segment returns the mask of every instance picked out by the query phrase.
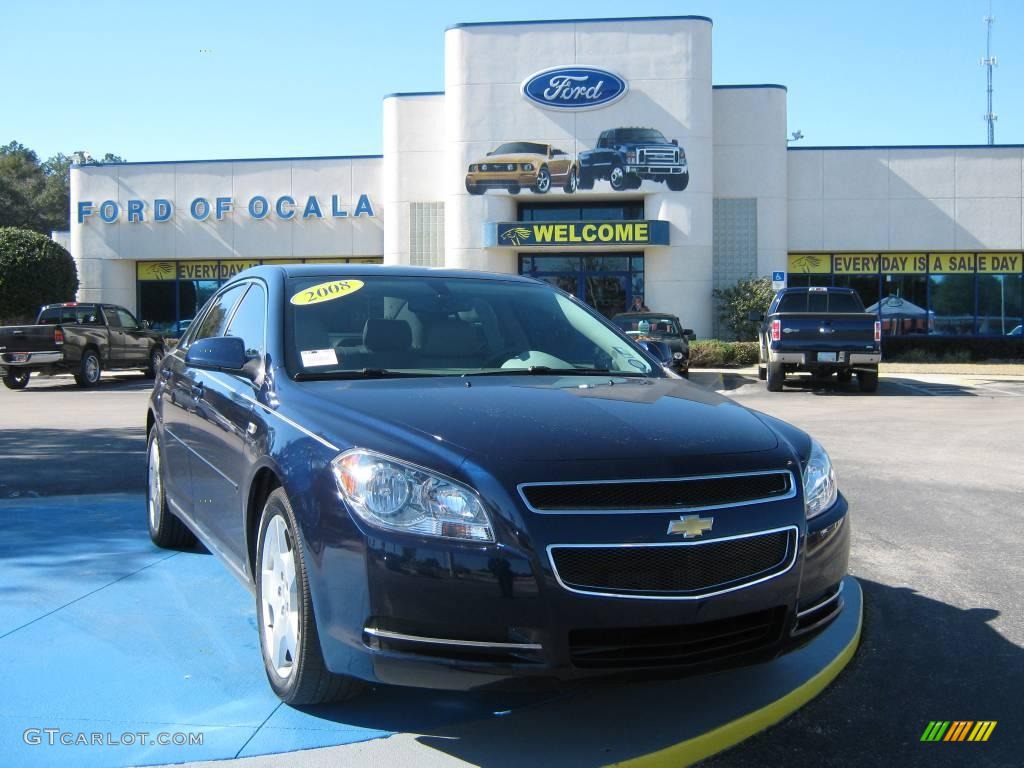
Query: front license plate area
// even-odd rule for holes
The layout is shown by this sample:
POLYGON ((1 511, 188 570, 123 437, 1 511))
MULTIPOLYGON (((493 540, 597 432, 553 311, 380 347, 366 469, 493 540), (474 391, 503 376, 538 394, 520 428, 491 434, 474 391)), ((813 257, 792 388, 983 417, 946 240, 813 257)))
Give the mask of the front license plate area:
POLYGON ((838 353, 832 352, 818 352, 817 355, 817 362, 830 362, 832 363, 837 362, 837 357, 838 353))

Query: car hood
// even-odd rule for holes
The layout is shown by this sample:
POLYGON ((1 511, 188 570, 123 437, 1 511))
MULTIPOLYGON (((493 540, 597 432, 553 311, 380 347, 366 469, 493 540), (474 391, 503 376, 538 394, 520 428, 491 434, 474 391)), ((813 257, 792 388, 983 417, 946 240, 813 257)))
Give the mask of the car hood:
POLYGON ((295 419, 340 446, 357 444, 377 448, 369 442, 411 440, 423 446, 425 439, 476 460, 560 462, 564 461, 633 460, 656 461, 689 457, 771 451, 779 445, 776 432, 746 409, 717 394, 678 379, 607 378, 588 376, 496 376, 312 382, 292 383, 288 399, 295 419))

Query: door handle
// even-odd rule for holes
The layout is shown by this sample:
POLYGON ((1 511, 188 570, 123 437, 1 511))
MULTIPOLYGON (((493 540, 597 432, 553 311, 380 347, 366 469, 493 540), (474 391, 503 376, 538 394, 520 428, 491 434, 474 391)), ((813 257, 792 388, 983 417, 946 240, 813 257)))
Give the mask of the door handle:
POLYGON ((191 394, 193 398, 197 400, 202 398, 205 390, 205 385, 201 382, 197 382, 192 384, 191 389, 191 394))

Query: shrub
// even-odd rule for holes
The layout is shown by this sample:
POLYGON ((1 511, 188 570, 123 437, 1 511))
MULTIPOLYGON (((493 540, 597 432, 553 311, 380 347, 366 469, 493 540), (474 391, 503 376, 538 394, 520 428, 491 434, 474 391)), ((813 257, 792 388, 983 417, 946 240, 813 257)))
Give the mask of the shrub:
POLYGON ((758 342, 739 342, 715 340, 692 341, 689 346, 690 352, 690 368, 713 367, 744 367, 756 364, 758 357, 758 342))
POLYGON ((716 311, 719 321, 730 330, 738 340, 752 340, 757 338, 758 322, 753 322, 748 319, 749 312, 765 314, 775 294, 769 278, 755 278, 757 279, 742 280, 729 288, 713 290, 713 295, 716 300, 716 311))
POLYGON ((0 228, 0 324, 13 324, 32 321, 41 305, 74 300, 79 284, 75 262, 68 251, 45 236, 30 230, 11 227, 0 228))

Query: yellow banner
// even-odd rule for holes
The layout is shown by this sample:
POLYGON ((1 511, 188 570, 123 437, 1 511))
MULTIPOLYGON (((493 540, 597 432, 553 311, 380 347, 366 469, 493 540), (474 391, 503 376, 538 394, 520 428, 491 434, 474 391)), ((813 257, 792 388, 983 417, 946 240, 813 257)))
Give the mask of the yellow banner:
POLYGON ((1021 273, 1023 259, 1021 253, 934 253, 929 255, 929 271, 934 274, 949 274, 972 273, 976 271, 980 273, 1021 273))
POLYGON ((834 254, 833 259, 834 273, 839 274, 876 274, 880 271, 889 274, 902 274, 923 273, 927 271, 928 262, 925 253, 866 253, 864 254, 834 254))
POLYGON ((176 274, 175 262, 166 261, 145 262, 137 262, 137 280, 167 280, 174 281, 176 274))
POLYGON ((226 280, 236 275, 243 270, 260 264, 259 260, 232 260, 228 261, 202 260, 177 261, 178 277, 183 280, 226 280))
POLYGON ((792 253, 788 255, 788 272, 792 274, 796 273, 823 274, 832 272, 832 258, 830 254, 813 253, 799 254, 792 253))

